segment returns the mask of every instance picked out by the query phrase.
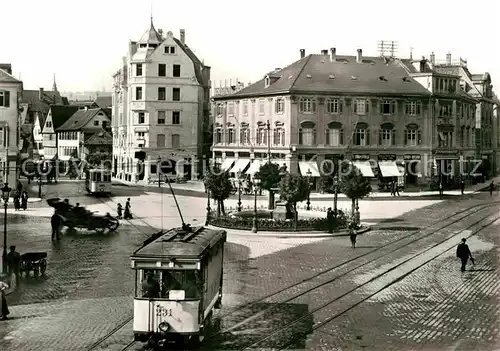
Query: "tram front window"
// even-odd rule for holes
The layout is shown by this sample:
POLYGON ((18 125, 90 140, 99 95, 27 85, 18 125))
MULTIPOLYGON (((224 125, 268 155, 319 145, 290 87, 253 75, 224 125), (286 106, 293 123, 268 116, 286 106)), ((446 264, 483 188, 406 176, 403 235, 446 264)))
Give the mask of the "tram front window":
POLYGON ((93 181, 96 182, 101 182, 101 173, 97 172, 94 172, 93 175, 93 181))
POLYGON ((146 298, 160 298, 169 299, 170 291, 184 291, 184 299, 199 299, 201 296, 201 283, 199 271, 193 270, 143 270, 141 271, 137 271, 137 281, 136 296, 146 298))

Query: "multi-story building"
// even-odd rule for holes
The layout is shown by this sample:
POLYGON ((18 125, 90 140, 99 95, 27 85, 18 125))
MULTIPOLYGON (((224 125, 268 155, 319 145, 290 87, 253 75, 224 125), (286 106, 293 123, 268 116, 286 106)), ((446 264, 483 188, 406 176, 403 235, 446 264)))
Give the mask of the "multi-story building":
POLYGON ((75 112, 60 126, 55 128, 58 155, 58 159, 63 160, 68 160, 75 157, 81 160, 86 159, 91 150, 103 152, 108 152, 111 146, 108 142, 110 137, 104 130, 109 127, 111 120, 108 115, 103 109, 99 108, 94 109, 80 109, 75 112), (100 141, 100 147, 96 144, 98 138, 100 141))
MULTIPOLYGON (((483 160, 480 171, 487 179, 494 174, 497 167, 496 162, 493 127, 493 116, 495 103, 490 74, 489 73, 479 74, 472 74, 467 67, 467 62, 461 58, 457 60, 452 60, 452 56, 449 52, 446 57, 446 61, 435 64, 435 71, 460 76, 460 87, 462 91, 477 99, 475 119, 476 123, 475 127, 476 135, 475 158, 483 160)), ((434 54, 430 54, 430 60, 433 64, 435 60, 434 54)))
POLYGON ((56 130, 64 124, 73 114, 79 110, 79 106, 67 105, 51 105, 41 132, 43 136, 44 156, 44 160, 57 160, 59 155, 58 153, 59 145, 56 130))
POLYGON ((186 177, 196 178, 198 171, 198 164, 203 152, 204 123, 209 116, 210 78, 210 67, 204 65, 187 45, 185 39, 185 31, 181 29, 179 40, 170 31, 164 36, 161 30, 157 31, 151 22, 150 27, 138 41, 130 42, 128 55, 124 57, 122 67, 114 76, 112 123, 113 145, 113 176, 126 181, 140 181, 148 178, 150 174, 156 174, 158 159, 168 162, 174 169, 161 169, 165 172, 187 173, 186 177))
POLYGON ((17 164, 18 158, 18 148, 20 131, 19 130, 20 111, 22 99, 23 85, 21 81, 12 76, 12 71, 11 64, 0 64, 0 163, 1 169, 0 173, 0 183, 8 182, 13 189, 16 186, 19 175, 17 164))
MULTIPOLYGON (((437 171, 452 168, 458 170, 464 152, 473 149, 475 100, 461 91, 458 76, 438 73, 431 68, 427 60, 402 60, 386 57, 365 57, 360 49, 355 56, 341 56, 334 48, 306 56, 303 49, 299 60, 282 69, 276 69, 268 73, 259 81, 231 95, 213 98, 216 108, 214 131, 213 158, 226 170, 254 174, 268 154, 280 164, 285 164, 290 171, 316 177, 323 172, 332 172, 332 162, 343 159, 352 160, 366 176, 380 175, 390 177, 404 174, 407 184, 426 184, 437 171)), ((452 175, 440 181, 451 181, 452 175)))

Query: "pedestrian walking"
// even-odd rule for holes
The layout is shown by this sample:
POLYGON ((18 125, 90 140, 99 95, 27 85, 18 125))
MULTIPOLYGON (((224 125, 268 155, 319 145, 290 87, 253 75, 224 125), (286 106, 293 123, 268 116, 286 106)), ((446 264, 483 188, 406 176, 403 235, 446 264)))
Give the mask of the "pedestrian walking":
POLYGON ((439 194, 442 198, 443 194, 443 186, 441 182, 439 185, 439 194))
POLYGON ((21 206, 23 210, 26 210, 27 208, 28 199, 28 195, 27 191, 23 191, 21 198, 21 206))
POLYGON ((8 280, 12 278, 12 274, 15 274, 16 283, 16 287, 19 284, 20 278, 21 259, 21 255, 16 251, 16 246, 12 245, 11 247, 10 245, 10 252, 7 254, 6 259, 8 276, 8 280))
POLYGON ((464 195, 465 187, 465 183, 463 179, 462 178, 460 186, 461 190, 461 194, 464 195))
POLYGON ((117 217, 118 219, 122 219, 123 212, 123 208, 120 202, 117 206, 117 212, 118 216, 117 217))
POLYGON ((14 195, 14 205, 15 211, 18 211, 21 207, 20 198, 20 194, 17 190, 14 195))
POLYGON ((4 321, 8 319, 8 314, 9 316, 10 312, 8 308, 6 297, 6 291, 9 287, 9 285, 3 279, 1 280, 0 281, 0 291, 1 299, 0 320, 4 321))
POLYGON ((60 240, 60 228, 62 223, 60 215, 55 211, 51 218, 52 236, 52 240, 60 240))
POLYGON ((130 198, 127 198, 127 200, 125 206, 124 219, 132 219, 132 215, 130 209, 131 207, 130 202, 130 198))
POLYGON ((358 226, 356 219, 353 217, 349 223, 348 230, 349 228, 349 235, 351 243, 352 248, 354 249, 356 245, 357 238, 357 234, 358 226))
POLYGON ((400 196, 399 190, 399 186, 397 182, 394 182, 394 195, 400 196))
POLYGON ((494 192, 495 186, 494 181, 491 181, 490 186, 489 184, 489 188, 490 196, 492 196, 493 190, 494 192))
POLYGON ((329 233, 333 233, 334 221, 334 214, 331 208, 328 208, 327 213, 327 223, 328 231, 329 233))
POLYGON ((467 262, 470 257, 472 263, 474 264, 475 263, 468 245, 466 243, 466 239, 464 238, 461 243, 457 246, 456 256, 461 259, 461 271, 463 272, 465 271, 467 262))

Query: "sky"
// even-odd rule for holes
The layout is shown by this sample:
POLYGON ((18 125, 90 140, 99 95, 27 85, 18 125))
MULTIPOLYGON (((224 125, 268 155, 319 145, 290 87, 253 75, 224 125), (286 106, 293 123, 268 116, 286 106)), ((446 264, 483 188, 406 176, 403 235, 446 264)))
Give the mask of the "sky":
POLYGON ((54 73, 60 91, 111 91, 113 73, 120 69, 121 57, 127 53, 129 40, 138 40, 149 27, 151 12, 156 29, 163 29, 164 33, 172 31, 177 38, 182 27, 186 32, 186 42, 206 65, 211 66, 213 87, 238 80, 246 84, 260 79, 268 72, 296 61, 300 56, 299 49, 305 49, 307 53, 320 53, 322 49, 336 48, 339 55, 355 55, 358 48, 363 49, 363 55, 377 55, 377 45, 380 40, 394 41, 398 43, 397 57, 408 58, 412 50, 414 59, 435 52, 436 60, 443 60, 449 51, 454 59, 465 58, 472 73, 490 72, 495 90, 500 96, 500 87, 495 89, 495 83, 500 84, 500 27, 497 22, 500 9, 500 1, 423 0, 408 2, 388 0, 382 1, 365 0, 349 1, 316 0, 301 2, 275 0, 231 1, 227 0, 199 1, 187 0, 179 1, 155 0, 132 1, 126 0, 15 0, 0 0, 0 33, 4 33, 0 50, 0 62, 12 64, 14 76, 21 77, 25 89, 51 88, 54 73))

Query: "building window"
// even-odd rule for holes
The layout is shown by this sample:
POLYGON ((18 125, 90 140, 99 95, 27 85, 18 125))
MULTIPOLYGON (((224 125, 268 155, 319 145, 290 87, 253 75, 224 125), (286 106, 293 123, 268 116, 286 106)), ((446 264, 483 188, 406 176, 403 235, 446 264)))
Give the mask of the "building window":
POLYGON ((406 114, 411 116, 415 116, 420 115, 421 111, 421 103, 417 101, 411 101, 406 103, 406 114))
POLYGON ((136 87, 136 91, 135 98, 137 100, 142 100, 143 97, 142 92, 142 87, 136 87))
POLYGON ((421 144, 421 132, 418 128, 418 126, 414 126, 416 127, 408 127, 405 131, 405 146, 416 146, 421 144))
POLYGON ((144 139, 145 135, 145 132, 136 132, 136 137, 139 139, 144 139))
POLYGON ((223 114, 223 105, 221 104, 217 104, 216 109, 216 115, 219 116, 223 114))
POLYGON ((465 138, 466 134, 465 133, 465 126, 462 126, 461 128, 460 139, 460 143, 461 147, 464 147, 465 145, 465 138))
POLYGON ((278 146, 284 146, 285 144, 285 132, 284 128, 280 127, 278 127, 274 129, 273 140, 273 145, 278 146))
POLYGON ((157 137, 157 147, 160 148, 164 148, 165 146, 165 135, 163 134, 158 134, 157 137))
POLYGON ((247 127, 245 127, 240 130, 240 144, 245 145, 250 145, 250 129, 247 127))
POLYGON ((175 54, 175 46, 165 46, 164 49, 164 53, 167 54, 175 54))
POLYGON ((228 116, 233 116, 234 114, 234 104, 233 102, 229 102, 227 106, 228 116))
POLYGON ((214 139, 216 144, 218 144, 222 143, 222 129, 220 128, 216 128, 214 134, 214 139))
POLYGON ((265 100, 263 99, 259 99, 259 113, 260 115, 264 115, 265 113, 265 100))
POLYGON ((139 112, 138 115, 138 124, 144 124, 145 122, 145 113, 143 112, 139 112))
POLYGON ((160 124, 165 124, 166 118, 166 111, 158 111, 157 114, 157 123, 160 124))
POLYGON ((314 99, 310 98, 301 98, 299 102, 299 112, 304 113, 312 113, 316 111, 316 104, 314 99))
POLYGON ((364 99, 357 99, 354 101, 353 110, 354 108, 354 113, 358 115, 364 115, 368 113, 369 111, 369 104, 368 100, 364 99))
POLYGON ((343 145, 343 129, 339 128, 328 128, 326 131, 326 144, 330 146, 339 146, 343 145))
POLYGON ((264 127, 261 126, 257 128, 256 133, 256 144, 259 145, 267 145, 267 129, 264 127))
POLYGON ((333 114, 342 113, 342 101, 338 99, 328 99, 327 102, 327 112, 333 114))
POLYGON ((178 101, 182 100, 180 98, 180 88, 173 88, 172 93, 172 100, 174 101, 178 101))
POLYGON ((444 105, 440 105, 440 109, 439 114, 440 117, 444 117, 451 116, 452 114, 452 105, 442 104, 444 105))
POLYGON ((246 100, 242 102, 243 114, 244 116, 248 115, 248 100, 247 102, 246 100))
POLYGON ((284 111, 284 99, 282 98, 276 98, 275 103, 275 113, 283 113, 284 111))
POLYGON ((136 76, 142 76, 143 74, 143 68, 142 64, 136 64, 136 76))
POLYGON ((453 147, 453 132, 449 131, 445 132, 438 132, 439 143, 439 147, 453 147))
POLYGON ((302 128, 300 129, 299 130, 299 145, 311 146, 316 144, 316 130, 313 128, 302 128))
POLYGON ((165 77, 166 75, 166 64, 159 64, 158 67, 158 76, 165 77))
POLYGON ((468 126, 466 129, 466 139, 465 144, 466 142, 465 146, 470 147, 471 145, 470 133, 470 129, 468 126))
POLYGON ((158 87, 158 100, 162 100, 162 101, 166 100, 166 88, 164 87, 158 87))
POLYGON ((382 100, 380 104, 380 113, 384 115, 386 115, 395 114, 396 110, 396 102, 392 100, 382 100))
POLYGON ((180 123, 180 111, 172 111, 172 124, 177 125, 181 124, 180 123))
POLYGON ((235 142, 235 132, 234 128, 229 128, 227 132, 228 138, 227 143, 230 144, 234 144, 235 142))
POLYGON ((99 126, 99 121, 97 120, 94 121, 94 126, 99 126))
POLYGON ((382 146, 387 147, 395 145, 395 130, 391 128, 385 128, 383 127, 379 132, 379 145, 382 146))
MULTIPOLYGON (((10 92, 8 91, 0 91, 0 107, 10 107, 10 92)), ((47 121, 47 125, 48 127, 48 123, 47 121)))
POLYGON ((180 135, 178 134, 172 134, 172 148, 176 149, 180 148, 180 135))
POLYGON ((175 65, 174 63, 173 68, 173 77, 180 77, 181 75, 181 66, 179 65, 175 65))
POLYGON ((357 128, 354 133, 354 144, 358 146, 366 146, 370 145, 369 138, 369 130, 366 128, 357 128))

